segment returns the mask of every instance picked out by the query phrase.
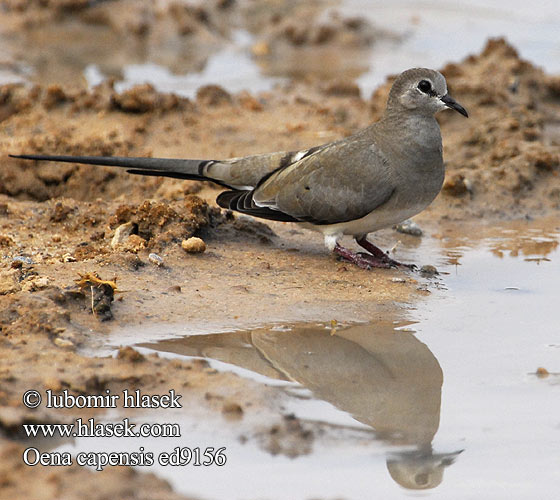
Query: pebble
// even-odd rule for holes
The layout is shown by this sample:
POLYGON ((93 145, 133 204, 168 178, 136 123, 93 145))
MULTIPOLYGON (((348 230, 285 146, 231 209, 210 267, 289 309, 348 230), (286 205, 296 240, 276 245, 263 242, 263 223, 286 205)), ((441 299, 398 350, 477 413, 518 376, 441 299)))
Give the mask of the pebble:
POLYGON ((135 227, 132 222, 128 222, 121 225, 116 228, 115 233, 111 241, 111 247, 114 249, 123 244, 133 232, 135 227))
POLYGON ((69 348, 74 347, 74 344, 69 340, 62 338, 58 337, 53 340, 54 344, 62 348, 69 348))
POLYGON ((436 267, 432 265, 423 265, 420 269, 419 273, 425 276, 431 276, 438 275, 439 273, 436 267))
POLYGON ((150 253, 148 257, 148 260, 159 267, 163 266, 164 265, 164 261, 162 257, 155 253, 150 253))
POLYGON ((185 252, 192 254, 202 253, 206 250, 206 246, 205 242, 201 239, 197 237, 192 237, 182 241, 181 246, 185 252))
POLYGON ((419 237, 423 235, 422 229, 412 220, 409 219, 399 224, 395 225, 394 228, 396 231, 401 233, 419 237))

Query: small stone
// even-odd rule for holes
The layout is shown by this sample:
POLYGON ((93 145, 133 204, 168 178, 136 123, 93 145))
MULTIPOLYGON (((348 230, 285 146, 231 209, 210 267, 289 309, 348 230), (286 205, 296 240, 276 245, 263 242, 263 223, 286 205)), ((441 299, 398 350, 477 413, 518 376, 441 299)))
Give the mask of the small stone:
POLYGON ((396 277, 391 279, 391 282, 396 283, 406 283, 406 279, 402 278, 401 278, 396 277))
POLYGON ((420 274, 426 276, 431 276, 438 275, 439 273, 436 267, 432 265, 423 265, 420 269, 420 274))
POLYGON ((192 237, 182 241, 181 245, 184 251, 191 254, 203 253, 206 249, 206 245, 204 241, 197 237, 192 237))
POLYGON ((423 235, 423 231, 418 225, 418 224, 413 221, 409 219, 399 224, 395 225, 394 228, 396 231, 401 233, 419 237, 423 235))
POLYGON ((164 265, 164 261, 162 257, 155 253, 150 253, 148 257, 148 260, 159 267, 163 266, 164 265))
POLYGON ((131 222, 126 223, 121 225, 116 228, 115 233, 111 241, 111 246, 114 250, 120 245, 124 244, 127 239, 132 235, 135 229, 135 225, 131 222))
POLYGON ((76 259, 69 253, 65 253, 62 257, 63 262, 76 262, 76 259))
POLYGON ((69 340, 63 338, 57 337, 53 341, 56 346, 63 348, 70 348, 74 347, 74 344, 69 340))

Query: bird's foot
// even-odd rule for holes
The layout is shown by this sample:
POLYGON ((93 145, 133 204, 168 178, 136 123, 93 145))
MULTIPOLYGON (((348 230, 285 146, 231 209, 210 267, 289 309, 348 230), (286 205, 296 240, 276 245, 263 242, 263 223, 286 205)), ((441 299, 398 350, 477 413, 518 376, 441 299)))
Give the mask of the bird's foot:
POLYGON ((405 264, 393 259, 375 245, 368 241, 366 237, 358 239, 355 241, 363 248, 369 252, 372 256, 381 261, 390 265, 387 267, 406 267, 412 270, 416 269, 416 266, 413 264, 405 264))
POLYGON ((394 267, 394 265, 371 254, 359 252, 359 253, 354 252, 342 246, 337 243, 333 251, 344 260, 352 263, 363 269, 369 270, 373 268, 389 268, 394 267))

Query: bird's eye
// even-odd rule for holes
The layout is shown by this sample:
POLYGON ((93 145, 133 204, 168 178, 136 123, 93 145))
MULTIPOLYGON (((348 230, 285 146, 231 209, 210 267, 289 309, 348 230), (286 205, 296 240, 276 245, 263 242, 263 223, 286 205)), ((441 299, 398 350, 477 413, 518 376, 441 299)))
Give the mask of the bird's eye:
POLYGON ((418 89, 424 93, 429 93, 431 90, 432 89, 431 84, 429 81, 425 80, 421 80, 418 85, 418 89))

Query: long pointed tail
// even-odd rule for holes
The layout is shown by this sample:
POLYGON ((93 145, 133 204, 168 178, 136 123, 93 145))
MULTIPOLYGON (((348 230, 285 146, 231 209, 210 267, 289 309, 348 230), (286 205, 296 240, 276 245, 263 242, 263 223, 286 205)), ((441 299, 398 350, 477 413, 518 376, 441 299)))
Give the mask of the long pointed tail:
POLYGON ((164 158, 158 158, 95 156, 75 156, 53 155, 25 155, 9 155, 10 157, 29 160, 46 161, 53 161, 84 164, 104 166, 111 166, 125 168, 129 173, 141 175, 162 176, 182 179, 199 180, 207 180, 228 187, 230 187, 221 181, 207 177, 203 174, 205 167, 214 162, 209 160, 172 159, 164 158))

